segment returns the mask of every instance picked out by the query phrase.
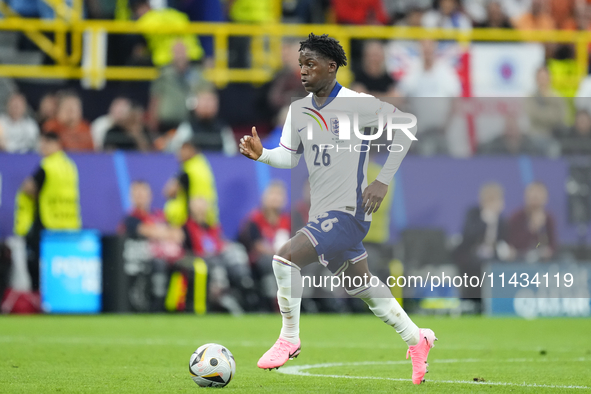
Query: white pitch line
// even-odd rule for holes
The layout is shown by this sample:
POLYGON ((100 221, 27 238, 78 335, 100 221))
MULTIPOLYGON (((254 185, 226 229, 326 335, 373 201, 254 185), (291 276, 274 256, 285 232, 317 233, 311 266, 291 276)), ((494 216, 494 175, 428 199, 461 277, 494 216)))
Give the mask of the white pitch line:
MULTIPOLYGON (((181 346, 192 345, 199 342, 200 338, 188 339, 152 338, 116 338, 65 337, 55 336, 48 337, 36 336, 0 335, 0 343, 18 342, 35 343, 55 343, 77 345, 75 344, 107 345, 111 344, 135 346, 137 345, 174 346, 181 346)), ((363 349, 375 345, 373 342, 361 343, 351 343, 343 344, 336 342, 316 342, 313 341, 305 343, 306 347, 315 348, 342 348, 363 349)), ((269 346, 269 341, 253 341, 235 340, 231 341, 212 338, 205 338, 200 340, 205 342, 223 343, 229 346, 258 347, 265 347, 269 346)), ((463 346, 446 346, 446 350, 490 350, 490 347, 482 346, 469 347, 463 346)), ((532 351, 540 352, 540 348, 526 347, 520 347, 502 348, 496 347, 495 350, 532 351)), ((407 348, 402 342, 399 346, 395 342, 389 350, 398 351, 404 354, 407 348)), ((548 352, 557 353, 573 352, 569 349, 565 349, 551 348, 548 352)))
MULTIPOLYGON (((350 366, 385 365, 392 365, 410 363, 405 360, 403 361, 395 361, 375 362, 371 361, 343 363, 329 363, 302 365, 283 367, 276 372, 289 375, 312 377, 322 377, 347 379, 384 380, 393 381, 411 381, 411 379, 368 376, 355 376, 327 374, 318 374, 305 372, 310 369, 350 366)), ((480 382, 460 380, 429 380, 428 382, 436 383, 455 384, 470 384, 481 385, 510 386, 540 388, 559 389, 583 389, 589 390, 591 387, 570 385, 553 385, 530 383, 494 382, 480 382)), ((459 359, 450 359, 446 360, 436 360, 437 363, 451 363, 468 362, 472 363, 485 362, 488 360, 470 359, 461 360, 459 359)), ((529 362, 534 361, 533 359, 509 359, 502 362, 529 362)), ((572 361, 588 361, 584 358, 577 358, 572 361)))

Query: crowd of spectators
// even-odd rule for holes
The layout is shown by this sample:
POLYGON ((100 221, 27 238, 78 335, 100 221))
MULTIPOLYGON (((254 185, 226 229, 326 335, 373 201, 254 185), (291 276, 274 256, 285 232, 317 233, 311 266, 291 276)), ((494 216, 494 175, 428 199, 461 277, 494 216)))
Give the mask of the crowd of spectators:
MULTIPOLYGON (((0 150, 11 152, 34 151, 39 133, 54 132, 58 134, 66 151, 94 151, 129 150, 177 152, 184 141, 194 137, 201 141, 202 149, 233 155, 237 152, 233 127, 240 133, 246 125, 237 125, 220 116, 219 92, 205 77, 214 60, 211 37, 187 34, 175 35, 155 34, 160 26, 184 26, 193 21, 232 21, 241 23, 260 24, 281 18, 284 23, 310 23, 372 24, 465 29, 476 27, 527 29, 555 29, 586 30, 591 28, 591 2, 584 0, 425 0, 411 2, 396 0, 326 0, 322 1, 296 0, 283 2, 282 12, 275 10, 272 0, 236 0, 223 3, 219 0, 158 2, 145 0, 118 1, 113 4, 89 0, 85 5, 85 18, 135 19, 150 32, 141 36, 118 36, 114 44, 110 38, 108 62, 112 64, 152 64, 159 68, 160 76, 152 82, 145 108, 124 95, 113 99, 108 113, 95 119, 85 119, 82 102, 74 91, 61 90, 44 96, 34 110, 23 95, 8 89, 6 104, 0 119, 0 150)), ((387 69, 386 54, 387 43, 375 40, 353 40, 350 57, 354 79, 350 87, 357 91, 395 100, 395 104, 416 114, 421 120, 421 143, 413 147, 413 154, 468 156, 478 154, 555 156, 563 154, 590 153, 586 119, 591 113, 591 76, 580 84, 574 106, 554 89, 550 70, 541 64, 535 75, 536 88, 509 113, 504 114, 504 126, 494 131, 478 132, 469 152, 457 153, 453 146, 467 145, 468 135, 450 134, 448 129, 457 126, 457 98, 467 95, 462 81, 453 65, 441 55, 439 48, 446 44, 428 40, 418 42, 419 62, 402 75, 395 75, 387 69)), ((306 95, 300 82, 297 58, 298 38, 288 38, 283 43, 281 68, 270 82, 258 89, 265 98, 256 101, 263 110, 269 130, 294 97, 306 95)), ((250 41, 236 36, 237 41, 230 42, 229 59, 239 58, 232 67, 246 67, 250 62, 250 41)), ((24 3, 14 0, 10 5, 25 16, 51 17, 45 11, 24 7, 24 3)), ((558 45, 546 45, 546 59, 561 53, 558 45)))
MULTIPOLYGON (((155 2, 144 0, 106 2, 86 1, 85 15, 89 18, 135 19, 150 32, 142 36, 119 37, 108 50, 110 65, 153 65, 159 68, 159 77, 151 83, 146 106, 123 94, 113 97, 107 113, 92 120, 85 117, 81 96, 74 90, 63 89, 47 94, 35 105, 14 87, 0 90, 8 92, 0 110, 0 152, 25 153, 37 151, 42 133, 57 133, 66 152, 158 151, 178 154, 185 161, 206 152, 217 152, 230 156, 237 154, 236 140, 242 136, 220 112, 220 91, 204 77, 213 63, 212 37, 189 35, 165 35, 154 33, 162 26, 185 26, 192 21, 230 21, 249 24, 262 24, 278 18, 270 0, 183 0, 169 1, 169 7, 155 7, 155 2)), ((218 222, 209 218, 217 208, 215 198, 189 198, 187 217, 180 229, 167 223, 162 212, 151 211, 151 191, 148 184, 137 180, 131 187, 133 209, 123 221, 121 233, 128 237, 147 239, 160 266, 180 259, 185 252, 204 259, 211 268, 211 298, 219 308, 236 313, 262 305, 264 310, 274 308, 275 284, 268 260, 291 233, 290 215, 285 213, 287 193, 282 183, 271 183, 262 195, 260 206, 244 219, 237 243, 224 238, 218 222), (234 290, 250 296, 236 298, 234 290), (245 305, 236 300, 249 300, 245 305), (256 288, 259 294, 250 294, 256 288)), ((283 1, 283 21, 289 23, 324 23, 389 25, 467 30, 474 28, 591 30, 591 0, 321 0, 283 1)), ((419 142, 413 145, 411 155, 454 155, 453 145, 469 136, 448 133, 463 115, 463 86, 457 71, 438 51, 442 43, 430 40, 418 42, 419 60, 401 77, 388 71, 386 63, 386 42, 377 40, 353 41, 350 55, 354 79, 350 88, 391 101, 420 119, 419 142)), ((509 110, 502 114, 499 129, 480 132, 468 155, 531 156, 585 155, 591 153, 591 75, 581 82, 574 101, 564 97, 553 88, 552 73, 544 63, 530 75, 536 86, 526 97, 507 99, 509 110)), ((503 191, 498 184, 487 184, 481 190, 478 206, 467 211, 462 242, 455 251, 457 260, 466 272, 476 271, 486 259, 549 260, 557 250, 554 220, 546 210, 547 192, 545 185, 533 182, 526 190, 524 208, 507 219, 500 216, 504 206, 503 191)), ((262 137, 266 148, 277 147, 290 100, 307 95, 300 82, 298 59, 299 39, 284 39, 281 55, 282 67, 269 82, 259 89, 264 97, 258 100, 274 129, 262 137)), ((229 43, 229 63, 232 68, 249 67, 250 39, 235 36, 229 43)), ((11 7, 27 16, 52 17, 46 10, 23 9, 24 1, 10 1, 11 7)), ((170 199, 189 183, 181 175, 167 184, 166 193, 170 199)), ((299 201, 291 218, 305 224, 309 201, 299 201)), ((563 55, 558 45, 546 45, 546 59, 563 55)), ((165 295, 161 290, 154 290, 160 303, 165 295)))

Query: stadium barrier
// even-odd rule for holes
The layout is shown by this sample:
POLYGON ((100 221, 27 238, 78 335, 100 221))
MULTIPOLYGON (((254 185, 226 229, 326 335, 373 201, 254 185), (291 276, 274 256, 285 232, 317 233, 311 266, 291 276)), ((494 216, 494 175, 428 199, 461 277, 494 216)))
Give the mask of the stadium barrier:
MULTIPOLYGON (((285 37, 305 37, 311 32, 319 34, 326 33, 338 39, 348 54, 351 48, 351 39, 382 39, 415 40, 427 39, 456 41, 463 45, 473 42, 532 42, 573 44, 576 49, 576 83, 588 73, 588 48, 591 41, 591 31, 526 31, 499 29, 456 30, 452 29, 426 29, 417 27, 281 24, 252 25, 228 23, 191 23, 188 27, 180 29, 170 26, 158 31, 162 34, 193 34, 214 37, 214 66, 206 71, 206 77, 220 87, 232 82, 263 83, 271 79, 276 71, 281 67, 281 40, 285 37), (229 68, 228 59, 229 36, 247 36, 251 38, 252 63, 250 68, 242 69, 229 68)), ((40 20, 21 18, 4 3, 0 1, 0 11, 7 17, 0 20, 0 30, 23 32, 43 51, 55 61, 56 65, 0 65, 0 76, 20 78, 42 78, 89 79, 91 87, 100 88, 105 80, 153 80, 159 75, 156 67, 121 67, 107 66, 104 54, 106 50, 104 36, 110 34, 143 34, 150 33, 134 21, 84 20, 75 15, 68 19, 40 20), (43 33, 52 33, 55 38, 51 41, 43 33), (83 68, 80 63, 86 55, 88 62, 83 68)), ((339 74, 339 81, 347 87, 352 80, 353 76, 350 67, 344 67, 339 74)))

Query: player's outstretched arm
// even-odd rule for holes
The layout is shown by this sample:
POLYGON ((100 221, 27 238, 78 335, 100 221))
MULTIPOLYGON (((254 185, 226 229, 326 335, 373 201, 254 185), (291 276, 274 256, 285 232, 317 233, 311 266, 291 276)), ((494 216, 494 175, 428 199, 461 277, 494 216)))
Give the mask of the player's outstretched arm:
POLYGON ((245 136, 241 138, 239 146, 240 153, 246 157, 256 161, 261 156, 263 151, 263 147, 260 138, 259 138, 255 127, 252 127, 252 136, 245 136))
POLYGON ((300 154, 292 154, 289 150, 284 147, 280 146, 274 149, 264 149, 256 131, 256 127, 252 127, 252 136, 244 136, 240 141, 239 147, 240 153, 249 158, 272 166, 277 168, 290 169, 296 166, 299 160, 300 154))

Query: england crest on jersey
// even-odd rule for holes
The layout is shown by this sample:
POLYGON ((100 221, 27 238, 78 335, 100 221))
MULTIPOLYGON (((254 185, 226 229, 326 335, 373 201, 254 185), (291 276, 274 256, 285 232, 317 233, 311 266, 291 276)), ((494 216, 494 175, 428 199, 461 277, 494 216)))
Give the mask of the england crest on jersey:
POLYGON ((331 118, 330 122, 331 126, 330 125, 331 131, 335 136, 339 136, 339 122, 338 118, 331 118))

